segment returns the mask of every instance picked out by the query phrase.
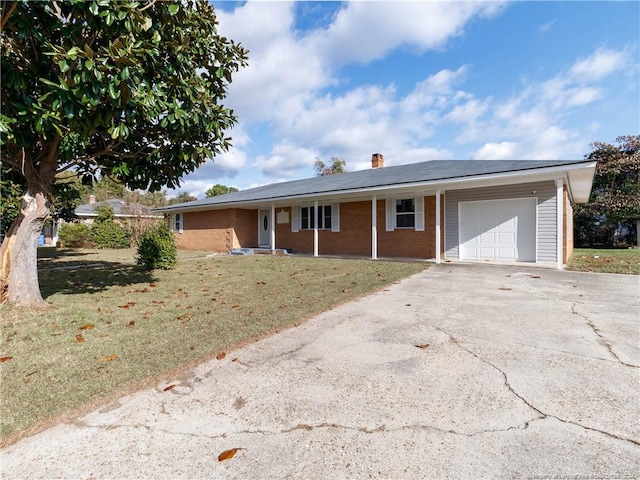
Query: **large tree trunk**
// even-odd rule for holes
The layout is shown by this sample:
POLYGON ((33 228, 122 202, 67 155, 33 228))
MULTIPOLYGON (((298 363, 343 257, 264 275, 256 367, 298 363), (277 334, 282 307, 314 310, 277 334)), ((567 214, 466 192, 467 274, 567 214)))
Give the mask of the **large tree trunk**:
POLYGON ((32 307, 42 307, 46 305, 41 295, 38 279, 37 264, 37 242, 49 213, 49 208, 46 194, 42 192, 28 192, 23 196, 21 212, 8 232, 0 250, 2 261, 0 272, 0 287, 7 300, 14 304, 32 307))
POLYGON ((33 162, 30 154, 23 149, 20 152, 19 162, 15 162, 27 181, 27 191, 22 199, 21 212, 9 230, 0 248, 0 300, 7 300, 13 304, 31 307, 43 307, 47 305, 40 292, 37 267, 37 242, 49 213, 52 189, 56 168, 56 157, 59 138, 56 138, 46 146, 46 155, 41 155, 38 162, 33 162))

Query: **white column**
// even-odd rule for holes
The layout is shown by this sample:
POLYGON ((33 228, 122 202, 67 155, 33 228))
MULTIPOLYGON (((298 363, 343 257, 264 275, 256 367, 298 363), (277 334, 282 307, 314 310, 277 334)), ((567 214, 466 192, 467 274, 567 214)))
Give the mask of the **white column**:
POLYGON ((275 205, 272 205, 271 208, 270 234, 270 236, 271 250, 275 250, 276 246, 276 232, 275 228, 276 222, 276 218, 275 205))
POLYGON ((317 257, 319 253, 318 244, 318 202, 317 199, 314 203, 314 254, 313 252, 314 257, 317 257))
POLYGON ((374 195, 372 198, 372 218, 371 222, 372 226, 371 239, 371 259, 376 260, 377 258, 377 196, 374 195))
POLYGON ((435 209, 435 261, 438 265, 441 261, 440 255, 441 247, 441 217, 440 213, 441 207, 441 203, 440 190, 436 190, 435 209))
POLYGON ((563 179, 559 177, 556 181, 556 185, 557 193, 556 191, 557 211, 557 268, 562 270, 563 264, 563 244, 564 240, 563 233, 563 208, 564 206, 563 179))

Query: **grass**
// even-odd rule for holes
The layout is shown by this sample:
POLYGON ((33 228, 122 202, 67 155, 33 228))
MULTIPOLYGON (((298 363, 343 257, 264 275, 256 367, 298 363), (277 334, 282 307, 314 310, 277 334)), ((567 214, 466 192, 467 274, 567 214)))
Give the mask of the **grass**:
POLYGON ((575 249, 572 257, 567 267, 568 270, 603 273, 631 274, 640 275, 640 249, 575 249))
POLYGON ((426 268, 425 264, 284 256, 226 256, 206 258, 203 252, 183 252, 175 270, 148 272, 135 265, 133 250, 66 250, 40 248, 40 282, 43 296, 50 306, 43 310, 30 310, 6 305, 0 306, 0 357, 5 359, 0 365, 0 395, 1 401, 0 444, 6 444, 43 428, 66 413, 81 410, 159 381, 163 376, 214 357, 219 353, 264 337, 280 329, 296 326, 313 315, 374 291, 426 268))

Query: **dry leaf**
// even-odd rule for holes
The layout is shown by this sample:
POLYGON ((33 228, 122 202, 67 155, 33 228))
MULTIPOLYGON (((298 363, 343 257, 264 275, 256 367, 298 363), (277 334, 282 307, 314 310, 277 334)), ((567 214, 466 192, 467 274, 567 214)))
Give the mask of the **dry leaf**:
POLYGON ((230 307, 233 309, 241 308, 240 307, 240 305, 238 304, 234 304, 230 307))
POLYGON ((538 275, 530 275, 530 278, 536 279, 540 279, 541 277, 538 275))
POLYGON ((509 287, 503 287, 505 286, 501 287, 500 286, 500 290, 509 291, 513 289, 509 287))
POLYGON ((3 356, 5 357, 0 357, 0 363, 3 363, 13 358, 10 356, 3 356))
POLYGON ((231 360, 231 362, 235 362, 239 359, 236 357, 235 357, 231 360))
POLYGON ((81 333, 79 333, 75 335, 76 342, 81 343, 79 342, 84 342, 85 339, 81 333))
POLYGON ((405 306, 412 306, 410 305, 412 304, 409 303, 405 304, 405 306))
POLYGON ((102 362, 109 362, 114 360, 118 358, 119 357, 115 354, 108 356, 101 359, 102 362))
POLYGON ((219 462, 233 458, 237 451, 244 449, 242 448, 232 448, 234 449, 227 450, 223 452, 218 456, 218 460, 219 462))
POLYGON ((343 293, 349 293, 350 291, 350 289, 345 289, 347 288, 343 289, 343 293))
POLYGON ((165 392, 173 389, 176 385, 172 384, 168 386, 163 389, 164 392, 165 390, 165 392))
POLYGON ((217 360, 221 360, 225 358, 226 357, 226 353, 224 352, 220 352, 216 357, 217 360))
POLYGON ((156 287, 156 284, 154 283, 150 283, 149 286, 152 287, 156 287))
POLYGON ((415 345, 417 348, 424 349, 428 348, 430 344, 418 344, 420 345, 415 345))
POLYGON ((133 326, 135 325, 135 321, 133 320, 131 321, 127 324, 125 325, 128 326, 133 326))
POLYGON ((87 330, 92 329, 96 326, 93 324, 87 323, 89 324, 85 324, 79 327, 79 329, 83 330, 87 330))

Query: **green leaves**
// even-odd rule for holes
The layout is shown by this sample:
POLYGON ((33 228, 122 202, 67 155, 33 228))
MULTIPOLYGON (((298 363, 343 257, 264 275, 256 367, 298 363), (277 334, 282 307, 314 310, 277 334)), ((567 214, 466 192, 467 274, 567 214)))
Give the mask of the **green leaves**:
POLYGON ((61 165, 72 165, 78 157, 90 159, 82 168, 118 172, 118 176, 132 188, 156 189, 178 186, 183 175, 194 170, 206 159, 228 149, 231 139, 224 133, 235 124, 236 119, 232 111, 219 104, 224 97, 233 73, 246 64, 248 52, 232 41, 217 34, 214 8, 205 0, 196 0, 186 9, 180 3, 94 0, 62 5, 62 16, 49 4, 42 2, 20 2, 2 30, 2 73, 3 96, 0 123, 0 143, 4 143, 3 153, 19 150, 23 147, 34 152, 44 139, 60 138, 56 157, 61 165))

